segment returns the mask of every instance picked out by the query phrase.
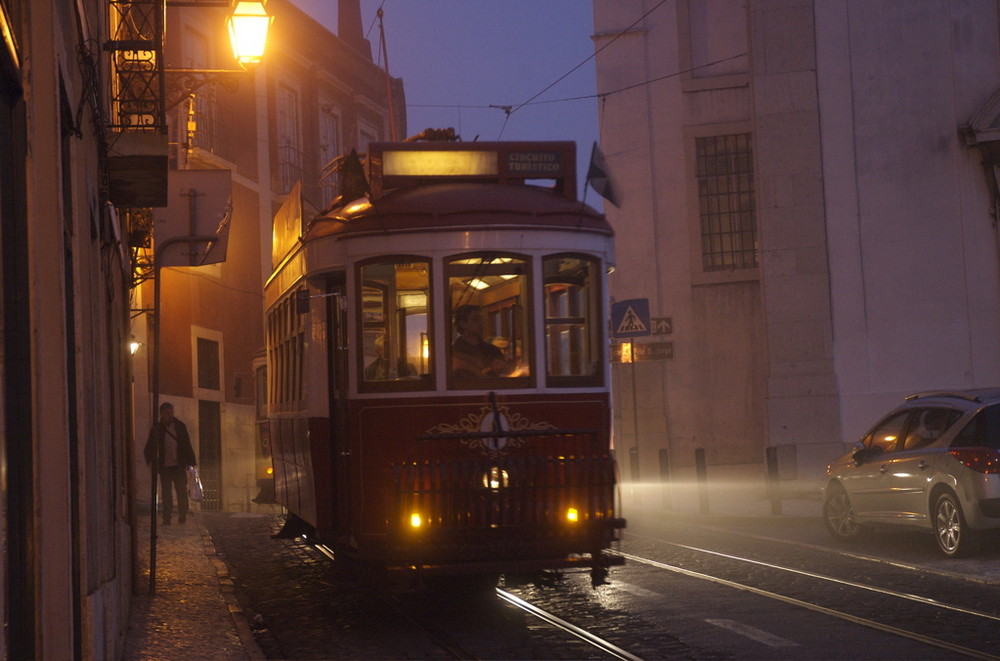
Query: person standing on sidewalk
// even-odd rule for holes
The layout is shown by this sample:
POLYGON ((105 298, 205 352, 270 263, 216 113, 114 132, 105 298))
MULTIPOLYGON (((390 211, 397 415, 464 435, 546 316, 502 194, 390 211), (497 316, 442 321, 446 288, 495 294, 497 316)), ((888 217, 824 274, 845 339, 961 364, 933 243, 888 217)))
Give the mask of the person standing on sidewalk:
POLYGON ((150 430, 148 439, 144 449, 144 454, 147 465, 152 465, 156 460, 156 468, 160 478, 163 506, 162 519, 163 525, 170 525, 173 512, 173 495, 176 490, 179 523, 185 523, 188 510, 187 475, 187 467, 196 465, 195 455, 186 426, 182 421, 174 417, 174 408, 170 402, 164 402, 159 406, 160 419, 150 430))

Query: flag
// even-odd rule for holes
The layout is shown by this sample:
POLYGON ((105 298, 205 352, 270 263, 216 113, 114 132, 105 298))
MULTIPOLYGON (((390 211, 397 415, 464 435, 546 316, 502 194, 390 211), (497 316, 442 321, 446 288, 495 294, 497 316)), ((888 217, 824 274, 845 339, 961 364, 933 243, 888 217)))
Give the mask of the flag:
POLYGON ((587 175, 587 182, 593 190, 600 195, 610 203, 616 207, 620 207, 619 200, 608 169, 605 164, 603 156, 596 142, 593 146, 591 158, 587 175))

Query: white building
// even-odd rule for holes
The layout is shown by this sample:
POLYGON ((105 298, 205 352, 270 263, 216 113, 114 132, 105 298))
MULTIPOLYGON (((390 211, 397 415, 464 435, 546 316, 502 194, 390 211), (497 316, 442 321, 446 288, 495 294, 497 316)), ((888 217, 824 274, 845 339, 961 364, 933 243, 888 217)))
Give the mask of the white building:
POLYGON ((995 176, 982 162, 1000 104, 989 100, 1000 86, 1000 19, 996 0, 594 0, 602 149, 624 199, 620 209, 607 208, 616 231, 619 265, 611 289, 616 299, 649 298, 651 317, 672 320, 672 334, 637 341, 673 342, 673 359, 616 366, 616 441, 620 456, 637 447, 641 479, 657 479, 657 452, 666 450, 675 473, 693 465, 695 448, 704 448, 708 465, 761 464, 766 446, 777 446, 784 477, 815 478, 829 461, 907 393, 1000 385, 1000 299, 995 176))

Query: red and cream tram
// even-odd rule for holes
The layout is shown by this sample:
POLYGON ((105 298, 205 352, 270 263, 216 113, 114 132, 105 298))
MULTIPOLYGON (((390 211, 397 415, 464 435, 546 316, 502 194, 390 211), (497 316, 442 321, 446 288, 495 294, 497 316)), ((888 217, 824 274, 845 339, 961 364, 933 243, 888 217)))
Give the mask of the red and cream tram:
MULTIPOLYGON (((269 419, 276 499, 290 511, 296 529, 342 553, 390 569, 426 574, 521 574, 557 568, 589 567, 596 585, 621 558, 606 552, 625 524, 616 514, 616 467, 609 447, 610 415, 606 328, 606 274, 613 258, 612 231, 602 215, 576 200, 575 145, 570 142, 405 142, 371 144, 363 170, 356 159, 355 189, 365 193, 311 219, 285 207, 274 220, 274 268, 265 292, 269 419)), ((351 189, 349 166, 342 186, 351 189)))

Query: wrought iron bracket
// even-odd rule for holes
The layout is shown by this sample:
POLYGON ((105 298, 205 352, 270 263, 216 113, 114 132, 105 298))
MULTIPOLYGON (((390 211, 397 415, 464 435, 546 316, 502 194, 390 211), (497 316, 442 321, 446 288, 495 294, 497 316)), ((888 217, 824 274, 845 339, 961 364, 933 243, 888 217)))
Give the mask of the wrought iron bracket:
POLYGON ((193 95, 204 86, 213 83, 219 83, 227 92, 233 92, 237 90, 242 76, 247 75, 249 71, 241 69, 164 69, 166 84, 164 111, 168 112, 193 95))

